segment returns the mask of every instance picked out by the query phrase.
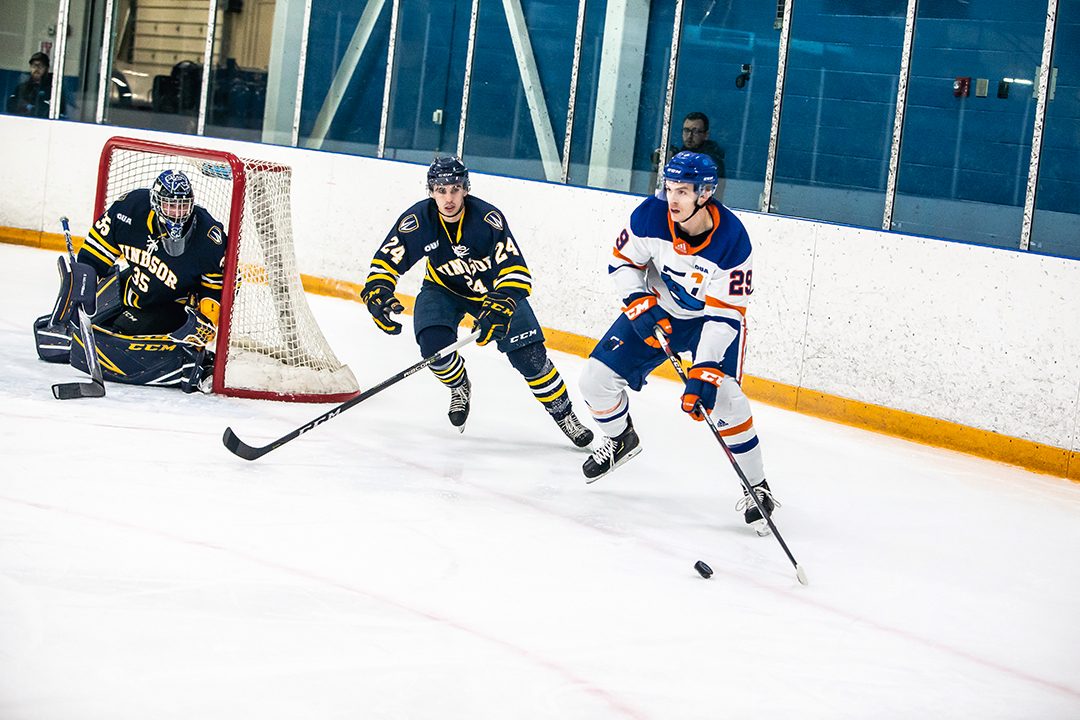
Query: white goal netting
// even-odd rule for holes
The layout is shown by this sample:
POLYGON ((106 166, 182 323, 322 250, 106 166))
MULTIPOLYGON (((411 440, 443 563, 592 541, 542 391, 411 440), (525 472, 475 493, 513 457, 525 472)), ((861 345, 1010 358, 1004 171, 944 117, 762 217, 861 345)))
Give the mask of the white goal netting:
POLYGON ((171 168, 185 172, 193 186, 196 201, 224 225, 228 234, 228 250, 219 335, 224 334, 224 358, 218 358, 213 391, 227 394, 302 400, 329 400, 355 393, 359 387, 351 371, 336 358, 310 310, 295 261, 290 201, 291 169, 280 164, 236 157, 229 154, 115 139, 105 148, 99 182, 99 212, 125 193, 138 188, 150 188, 160 172, 171 168), (235 267, 233 282, 229 285, 229 266, 235 267))

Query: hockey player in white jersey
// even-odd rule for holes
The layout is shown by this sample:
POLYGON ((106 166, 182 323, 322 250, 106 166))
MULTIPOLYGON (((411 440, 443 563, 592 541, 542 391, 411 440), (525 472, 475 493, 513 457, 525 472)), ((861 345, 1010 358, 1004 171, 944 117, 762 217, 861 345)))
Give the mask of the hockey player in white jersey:
MULTIPOLYGON (((580 381, 581 391, 606 439, 582 466, 587 482, 593 482, 638 454, 642 450, 630 417, 627 389, 640 390, 649 374, 668 358, 653 335, 657 326, 665 333, 674 352, 691 351, 694 360, 681 399, 681 408, 697 421, 705 419, 696 410, 697 401, 709 412, 768 515, 777 505, 765 480, 761 451, 748 400, 740 386, 745 342, 745 312, 753 289, 752 246, 741 220, 712 197, 717 181, 716 166, 709 156, 686 151, 676 154, 664 167, 662 189, 633 210, 629 226, 617 237, 609 270, 626 307, 592 351, 580 381)), ((735 509, 743 511, 745 521, 761 534, 768 533, 767 524, 746 492, 735 509)))

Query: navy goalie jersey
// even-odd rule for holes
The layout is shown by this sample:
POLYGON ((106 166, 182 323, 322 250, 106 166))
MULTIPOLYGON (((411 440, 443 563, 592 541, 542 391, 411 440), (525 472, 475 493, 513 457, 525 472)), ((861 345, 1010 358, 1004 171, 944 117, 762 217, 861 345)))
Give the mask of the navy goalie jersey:
POLYGON ((367 280, 386 280, 395 287, 401 275, 422 259, 427 260, 424 282, 438 285, 463 298, 480 300, 494 289, 518 300, 530 294, 532 286, 531 275, 501 212, 494 206, 469 194, 463 202, 463 213, 458 223, 449 223, 439 214, 436 202, 429 198, 414 204, 401 215, 373 257, 367 280))
POLYGON ((108 275, 122 256, 133 267, 132 274, 122 293, 122 305, 142 309, 176 301, 185 302, 192 296, 199 299, 208 298, 220 303, 223 283, 223 269, 227 237, 222 225, 203 208, 197 205, 193 209, 193 225, 183 253, 174 257, 165 252, 162 237, 151 206, 149 189, 138 189, 121 196, 94 222, 78 255, 78 260, 94 266, 100 278, 108 275))

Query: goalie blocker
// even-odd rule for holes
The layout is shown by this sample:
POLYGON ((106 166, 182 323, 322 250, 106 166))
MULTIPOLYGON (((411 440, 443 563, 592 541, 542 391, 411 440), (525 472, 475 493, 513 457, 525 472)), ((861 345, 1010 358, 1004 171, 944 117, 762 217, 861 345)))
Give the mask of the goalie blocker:
POLYGON ((88 292, 85 288, 94 286, 95 275, 92 267, 78 261, 72 265, 62 256, 59 263, 60 290, 53 312, 37 319, 34 324, 34 332, 39 358, 49 362, 69 364, 82 372, 90 373, 79 328, 73 321, 74 311, 78 304, 91 316, 93 333, 104 379, 120 383, 166 387, 178 386, 186 392, 208 391, 213 368, 214 353, 210 349, 216 334, 216 325, 211 319, 217 309, 213 301, 204 299, 199 309, 186 305, 187 320, 180 328, 168 334, 127 334, 107 326, 125 312, 121 306, 119 272, 111 274, 96 285, 96 292, 88 292))

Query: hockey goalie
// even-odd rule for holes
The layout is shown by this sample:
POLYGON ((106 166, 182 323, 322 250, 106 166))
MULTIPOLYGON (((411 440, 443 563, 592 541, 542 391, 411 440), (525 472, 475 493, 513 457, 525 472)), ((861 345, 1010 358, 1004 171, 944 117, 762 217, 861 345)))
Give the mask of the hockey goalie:
POLYGON ((73 316, 80 305, 90 317, 103 377, 107 380, 137 385, 178 386, 186 392, 210 391, 214 358, 213 345, 220 313, 227 237, 223 224, 198 203, 189 177, 183 172, 171 168, 160 173, 150 187, 131 190, 112 202, 91 227, 73 263, 66 255, 59 258, 60 290, 52 312, 35 320, 34 330, 39 357, 49 362, 66 363, 88 373, 88 359, 73 316))

